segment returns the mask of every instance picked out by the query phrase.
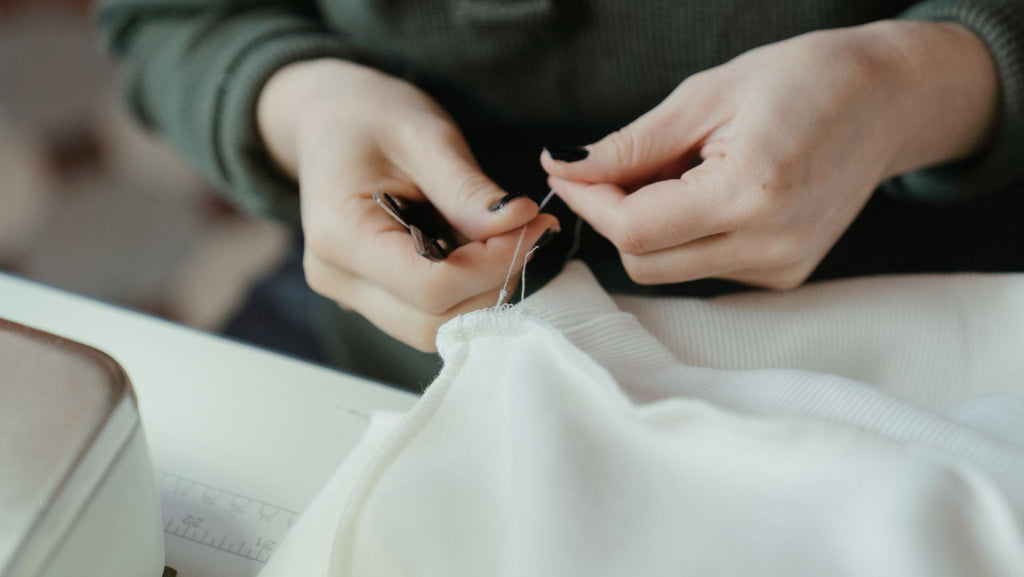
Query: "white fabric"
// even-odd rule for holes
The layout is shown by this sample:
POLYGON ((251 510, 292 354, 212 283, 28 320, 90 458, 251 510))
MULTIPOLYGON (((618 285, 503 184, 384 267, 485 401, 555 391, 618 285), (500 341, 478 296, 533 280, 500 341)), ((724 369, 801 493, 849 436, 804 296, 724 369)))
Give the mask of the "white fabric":
POLYGON ((739 295, 708 301, 620 298, 617 306, 582 265, 572 265, 557 280, 516 309, 463 316, 443 326, 437 341, 446 367, 409 414, 376 416, 368 433, 265 568, 264 576, 694 575, 1024 576, 1024 277, 1018 275, 868 279, 811 286, 791 293, 739 295))

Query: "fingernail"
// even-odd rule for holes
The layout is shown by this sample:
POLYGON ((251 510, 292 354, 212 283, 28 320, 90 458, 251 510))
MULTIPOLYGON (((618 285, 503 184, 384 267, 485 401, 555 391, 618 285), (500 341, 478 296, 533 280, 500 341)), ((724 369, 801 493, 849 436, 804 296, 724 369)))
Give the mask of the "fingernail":
POLYGON ((589 151, 583 147, 560 145, 552 145, 545 147, 552 158, 559 161, 568 162, 574 162, 582 160, 588 157, 589 151))
POLYGON ((500 199, 491 204, 487 209, 492 212, 496 212, 503 208, 507 204, 514 199, 524 195, 521 193, 509 193, 500 199))
POLYGON ((560 231, 556 229, 548 229, 541 235, 535 243, 533 248, 539 248, 544 246, 550 242, 560 231))

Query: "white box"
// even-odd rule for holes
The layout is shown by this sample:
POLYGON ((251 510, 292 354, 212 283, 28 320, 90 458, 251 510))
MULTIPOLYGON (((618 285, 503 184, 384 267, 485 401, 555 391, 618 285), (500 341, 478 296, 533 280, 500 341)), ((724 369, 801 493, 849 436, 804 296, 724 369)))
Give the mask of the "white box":
POLYGON ((158 577, 163 573, 164 559, 160 499, 131 385, 123 369, 111 357, 91 347, 0 319, 0 577, 158 577))

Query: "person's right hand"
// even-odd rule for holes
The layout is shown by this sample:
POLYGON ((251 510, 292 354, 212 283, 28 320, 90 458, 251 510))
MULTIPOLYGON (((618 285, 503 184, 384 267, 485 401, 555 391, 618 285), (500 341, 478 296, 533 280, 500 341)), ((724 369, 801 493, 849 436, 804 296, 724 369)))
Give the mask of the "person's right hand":
POLYGON ((290 65, 275 73, 261 92, 258 107, 258 123, 264 142, 276 162, 299 182, 302 224, 305 234, 304 268, 308 283, 317 292, 366 317, 383 331, 420 350, 433 352, 436 329, 453 316, 494 305, 507 274, 523 225, 527 226, 516 268, 521 268, 523 256, 546 231, 560 228, 554 216, 539 213, 536 203, 524 197, 512 198, 482 173, 454 121, 431 98, 412 85, 368 68, 338 60, 315 60, 290 65), (376 205, 371 195, 378 190, 411 202, 429 201, 469 242, 452 251, 444 262, 432 262, 416 254, 411 235, 376 205))

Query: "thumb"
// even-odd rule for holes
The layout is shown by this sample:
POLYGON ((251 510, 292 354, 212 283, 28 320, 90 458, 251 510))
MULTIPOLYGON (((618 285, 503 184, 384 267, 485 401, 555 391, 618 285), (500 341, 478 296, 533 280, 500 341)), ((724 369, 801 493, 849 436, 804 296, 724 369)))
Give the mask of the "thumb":
POLYGON ((454 228, 471 240, 480 241, 502 234, 529 223, 539 212, 536 203, 520 193, 505 191, 483 173, 457 128, 452 127, 451 132, 435 143, 420 142, 403 152, 405 162, 400 163, 428 200, 454 228))
POLYGON ((713 129, 710 112, 684 83, 660 104, 621 129, 610 134, 597 142, 582 148, 554 146, 545 149, 541 156, 541 164, 549 175, 578 182, 609 183, 625 186, 648 180, 670 166, 679 164, 681 159, 695 153, 695 148, 713 129))

